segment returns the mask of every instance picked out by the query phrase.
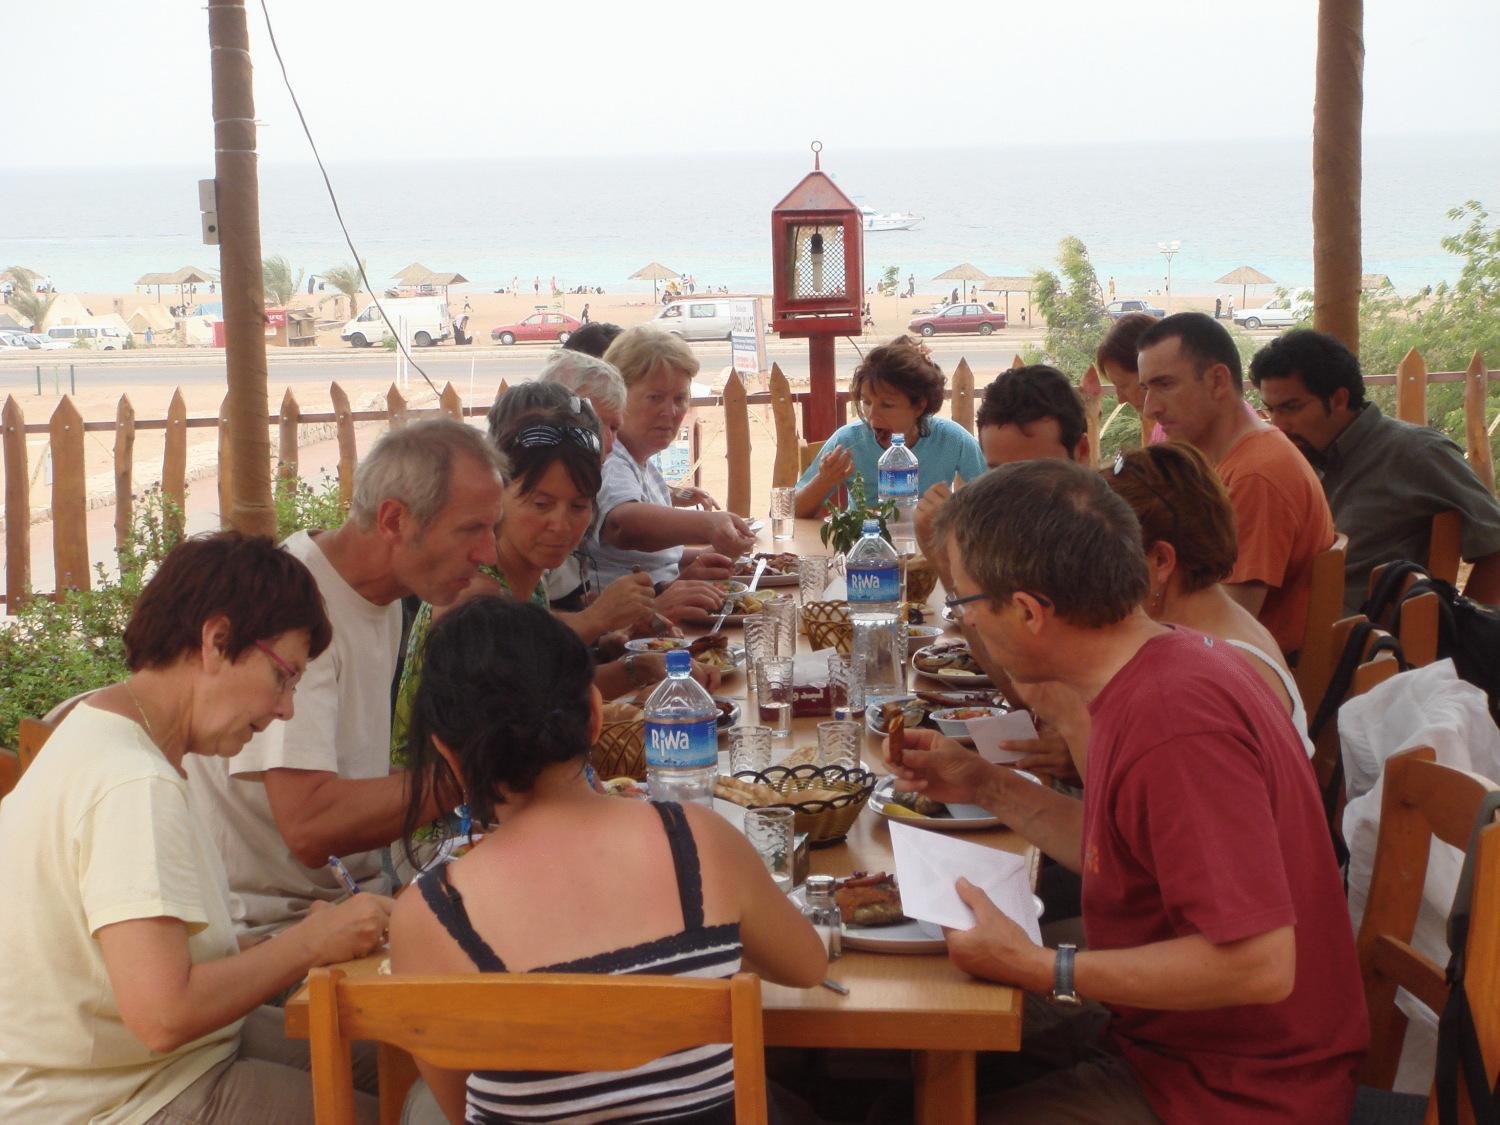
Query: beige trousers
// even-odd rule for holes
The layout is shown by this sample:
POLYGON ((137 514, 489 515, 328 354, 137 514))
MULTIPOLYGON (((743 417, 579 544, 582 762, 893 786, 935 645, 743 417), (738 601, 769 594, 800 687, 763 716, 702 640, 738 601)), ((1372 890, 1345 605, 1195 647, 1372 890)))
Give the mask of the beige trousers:
MULTIPOLYGON (((306 1041, 288 1040, 284 1033, 284 1010, 263 1005, 249 1014, 242 1028, 238 1054, 213 1067, 147 1121, 148 1125, 314 1125, 309 1049, 306 1041)), ((374 1044, 354 1043, 352 1053, 355 1086, 356 1118, 360 1125, 376 1125, 378 1117, 374 1044)))

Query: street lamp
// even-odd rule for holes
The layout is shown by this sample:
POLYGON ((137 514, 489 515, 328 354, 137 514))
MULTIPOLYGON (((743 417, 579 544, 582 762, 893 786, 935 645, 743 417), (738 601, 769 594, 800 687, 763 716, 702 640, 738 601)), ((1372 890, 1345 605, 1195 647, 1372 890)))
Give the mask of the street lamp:
POLYGON ((1171 314, 1171 272, 1172 258, 1179 252, 1181 244, 1180 240, 1158 242, 1159 253, 1166 259, 1166 279, 1164 304, 1167 313, 1171 314))

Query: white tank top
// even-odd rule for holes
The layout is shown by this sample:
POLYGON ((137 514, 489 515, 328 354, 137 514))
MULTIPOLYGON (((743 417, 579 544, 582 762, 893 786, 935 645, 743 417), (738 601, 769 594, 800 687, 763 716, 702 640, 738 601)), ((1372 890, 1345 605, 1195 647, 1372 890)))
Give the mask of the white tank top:
POLYGON ((1276 672, 1292 701, 1291 719, 1296 730, 1303 743, 1306 754, 1310 759, 1314 756, 1315 748, 1307 733, 1307 717, 1300 693, 1291 675, 1282 665, 1256 646, 1244 641, 1228 639, 1226 643, 1247 653, 1276 672))

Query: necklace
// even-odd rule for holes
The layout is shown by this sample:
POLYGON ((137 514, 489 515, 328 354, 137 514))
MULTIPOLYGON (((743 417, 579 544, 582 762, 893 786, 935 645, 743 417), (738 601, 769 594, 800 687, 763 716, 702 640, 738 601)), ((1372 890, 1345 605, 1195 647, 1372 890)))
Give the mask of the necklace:
POLYGON ((158 744, 153 728, 141 702, 134 692, 127 680, 122 683, 128 695, 135 706, 141 718, 146 731, 153 744, 158 744))

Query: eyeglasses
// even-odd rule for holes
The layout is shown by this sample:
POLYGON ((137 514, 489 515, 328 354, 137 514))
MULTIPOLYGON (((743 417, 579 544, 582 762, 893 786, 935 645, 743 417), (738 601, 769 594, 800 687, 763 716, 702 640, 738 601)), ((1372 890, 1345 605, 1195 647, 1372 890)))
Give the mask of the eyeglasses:
MULTIPOLYGON (((983 592, 961 597, 948 596, 945 600, 945 606, 955 620, 962 620, 965 614, 964 606, 994 596, 988 593, 983 592)), ((1046 596, 1028 591, 1016 591, 1024 593, 1036 600, 1040 604, 1049 609, 1054 608, 1054 603, 1046 596)))
POLYGON ((255 640, 253 645, 271 660, 276 669, 279 692, 283 694, 295 690, 302 676, 302 672, 296 670, 270 647, 261 641, 255 640))
POLYGON ((560 426, 547 423, 540 423, 527 427, 519 432, 514 440, 516 445, 526 448, 560 445, 564 440, 569 440, 597 454, 602 450, 599 436, 593 431, 582 427, 572 426, 560 426))

